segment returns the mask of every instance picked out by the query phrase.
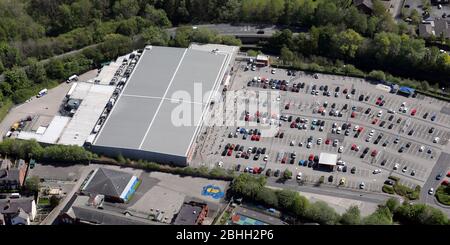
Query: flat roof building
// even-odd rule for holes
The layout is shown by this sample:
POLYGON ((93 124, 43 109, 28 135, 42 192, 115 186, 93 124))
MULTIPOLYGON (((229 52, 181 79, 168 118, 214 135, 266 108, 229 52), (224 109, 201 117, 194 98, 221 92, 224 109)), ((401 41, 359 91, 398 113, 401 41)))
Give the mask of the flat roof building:
POLYGON ((337 163, 337 158, 338 158, 337 154, 324 153, 320 153, 319 160, 319 164, 324 165, 331 166, 335 166, 337 163))
POLYGON ((194 45, 189 48, 177 48, 150 46, 146 47, 129 78, 104 124, 93 143, 92 150, 105 155, 114 156, 121 154, 126 157, 137 159, 143 159, 186 166, 194 148, 196 137, 200 131, 202 124, 212 99, 215 96, 228 71, 229 66, 238 48, 220 45, 215 45, 208 49, 208 45, 194 45))

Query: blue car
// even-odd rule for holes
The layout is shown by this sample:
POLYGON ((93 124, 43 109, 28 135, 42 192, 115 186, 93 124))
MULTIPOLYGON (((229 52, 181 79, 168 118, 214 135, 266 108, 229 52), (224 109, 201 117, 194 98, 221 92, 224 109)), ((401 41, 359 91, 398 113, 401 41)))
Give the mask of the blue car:
POLYGON ((304 160, 300 160, 299 163, 300 166, 306 166, 306 161, 304 160))

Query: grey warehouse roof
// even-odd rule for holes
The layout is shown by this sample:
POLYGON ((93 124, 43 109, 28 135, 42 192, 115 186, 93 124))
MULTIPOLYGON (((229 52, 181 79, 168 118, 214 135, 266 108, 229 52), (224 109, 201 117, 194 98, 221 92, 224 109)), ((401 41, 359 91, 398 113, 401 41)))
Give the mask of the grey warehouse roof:
POLYGON ((92 175, 89 179, 86 184, 83 188, 83 191, 93 194, 101 194, 107 196, 116 197, 120 197, 122 193, 128 184, 132 176, 131 174, 124 172, 112 170, 110 169, 98 168, 92 175))
POLYGON ((161 47, 153 46, 149 49, 145 49, 126 85, 95 141, 93 145, 113 148, 138 150, 180 156, 185 156, 195 136, 197 128, 201 123, 202 113, 209 101, 202 101, 205 93, 216 89, 222 78, 221 76, 226 68, 227 55, 222 53, 214 53, 210 51, 192 49, 161 47), (190 125, 177 125, 180 114, 172 113, 181 107, 190 108, 190 125), (173 98, 177 95, 189 95, 181 100, 173 98), (201 84, 201 91, 194 91, 195 84, 201 84))

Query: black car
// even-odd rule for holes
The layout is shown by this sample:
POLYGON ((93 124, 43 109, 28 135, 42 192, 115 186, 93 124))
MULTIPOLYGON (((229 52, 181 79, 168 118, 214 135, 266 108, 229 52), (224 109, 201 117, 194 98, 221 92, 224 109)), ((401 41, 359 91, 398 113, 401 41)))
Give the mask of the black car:
POLYGON ((385 125, 385 121, 382 121, 379 126, 379 127, 383 127, 385 125))
POLYGON ((319 162, 319 158, 316 154, 316 156, 314 156, 314 162, 317 163, 319 162))
POLYGON ((367 154, 369 150, 369 149, 370 148, 366 147, 363 152, 363 154, 367 154))
POLYGON ((314 84, 312 87, 312 90, 316 90, 317 85, 314 84))
POLYGON ((237 144, 234 149, 235 151, 239 151, 240 146, 241 145, 237 144))
POLYGON ((266 152, 266 148, 264 147, 263 149, 262 147, 261 154, 265 154, 266 152))
POLYGON ((288 117, 288 122, 291 122, 293 118, 292 114, 291 116, 288 117))
POLYGON ((387 146, 388 143, 389 145, 389 141, 386 140, 382 145, 383 147, 387 146))
POLYGON ((397 123, 399 123, 403 120, 401 118, 398 118, 397 123))
POLYGON ((323 91, 324 87, 322 84, 319 88, 320 91, 323 91))
POLYGON ((313 161, 308 161, 308 167, 311 168, 313 164, 313 161))
POLYGON ((333 103, 331 106, 331 108, 335 108, 336 107, 336 103, 333 103))
POLYGON ((339 92, 340 91, 340 87, 338 85, 335 89, 335 92, 339 92))
POLYGON ((431 127, 428 132, 430 133, 430 134, 434 132, 434 127, 431 127))
POLYGON ((380 164, 381 166, 385 166, 386 162, 386 159, 384 159, 380 164))
POLYGON ((342 110, 346 110, 348 108, 348 104, 345 104, 342 109, 342 110))
POLYGON ((267 168, 266 175, 268 177, 270 177, 272 172, 273 171, 269 168, 268 170, 267 168))
POLYGON ((400 153, 402 153, 404 151, 404 147, 403 146, 397 151, 400 153))
POLYGON ((290 164, 294 164, 295 162, 295 158, 291 158, 290 163, 290 164))
POLYGON ((344 166, 342 170, 342 172, 347 172, 347 166, 344 166))
POLYGON ((392 129, 394 125, 392 124, 391 123, 388 127, 388 129, 392 129))
POLYGON ((405 145, 407 149, 408 148, 411 146, 411 143, 409 142, 405 145))
POLYGON ((379 139, 376 139, 374 142, 375 145, 379 143, 379 139))
POLYGON ((275 178, 276 177, 279 177, 280 173, 280 170, 276 170, 274 173, 275 178))
POLYGON ((428 116, 428 112, 427 112, 423 115, 423 119, 426 119, 428 116))
POLYGON ((355 95, 354 94, 356 93, 356 89, 354 87, 351 91, 351 94, 355 95))
POLYGON ((394 184, 393 180, 387 180, 383 183, 389 185, 394 185, 394 184))
POLYGON ((364 99, 364 95, 361 94, 359 97, 359 101, 363 101, 364 99))
POLYGON ((328 91, 328 85, 325 85, 324 90, 324 91, 328 91))
POLYGON ((368 108, 365 112, 365 114, 369 114, 371 112, 371 108, 368 108))
POLYGON ((370 96, 366 96, 364 100, 367 102, 370 98, 370 96))
POLYGON ((330 175, 328 178, 329 183, 330 182, 333 182, 334 177, 332 176, 334 175, 330 175))
POLYGON ((235 167, 235 171, 240 171, 241 167, 241 164, 239 164, 235 167))
POLYGON ((388 119, 389 121, 393 121, 391 120, 395 117, 392 115, 390 115, 388 119))
POLYGON ((356 172, 356 167, 352 167, 351 171, 349 171, 353 174, 357 173, 356 172))
POLYGON ((364 154, 361 154, 360 158, 364 158, 366 154, 362 153, 364 154))
POLYGON ((408 132, 408 136, 409 134, 411 136, 414 132, 414 130, 412 129, 408 132))
POLYGON ((320 126, 324 126, 325 125, 325 121, 322 121, 320 125, 320 126))

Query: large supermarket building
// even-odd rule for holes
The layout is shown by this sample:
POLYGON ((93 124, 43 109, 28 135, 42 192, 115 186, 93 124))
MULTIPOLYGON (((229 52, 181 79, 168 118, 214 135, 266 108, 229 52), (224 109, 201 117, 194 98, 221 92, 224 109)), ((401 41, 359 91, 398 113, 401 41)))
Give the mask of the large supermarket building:
POLYGON ((126 82, 109 115, 92 143, 91 149, 95 152, 110 156, 116 156, 120 154, 131 159, 144 159, 159 162, 187 166, 192 157, 195 147, 196 138, 201 130, 203 121, 209 110, 209 106, 214 99, 220 97, 221 86, 228 76, 237 51, 239 47, 207 44, 208 45, 193 44, 188 48, 180 48, 149 46, 145 48, 136 65, 126 82), (180 108, 190 108, 192 112, 190 116, 190 125, 176 125, 180 122, 174 118, 174 113, 180 108), (198 87, 200 83, 202 93, 213 91, 207 96, 198 96, 198 87), (188 99, 178 99, 177 95, 186 95, 190 95, 188 99))

